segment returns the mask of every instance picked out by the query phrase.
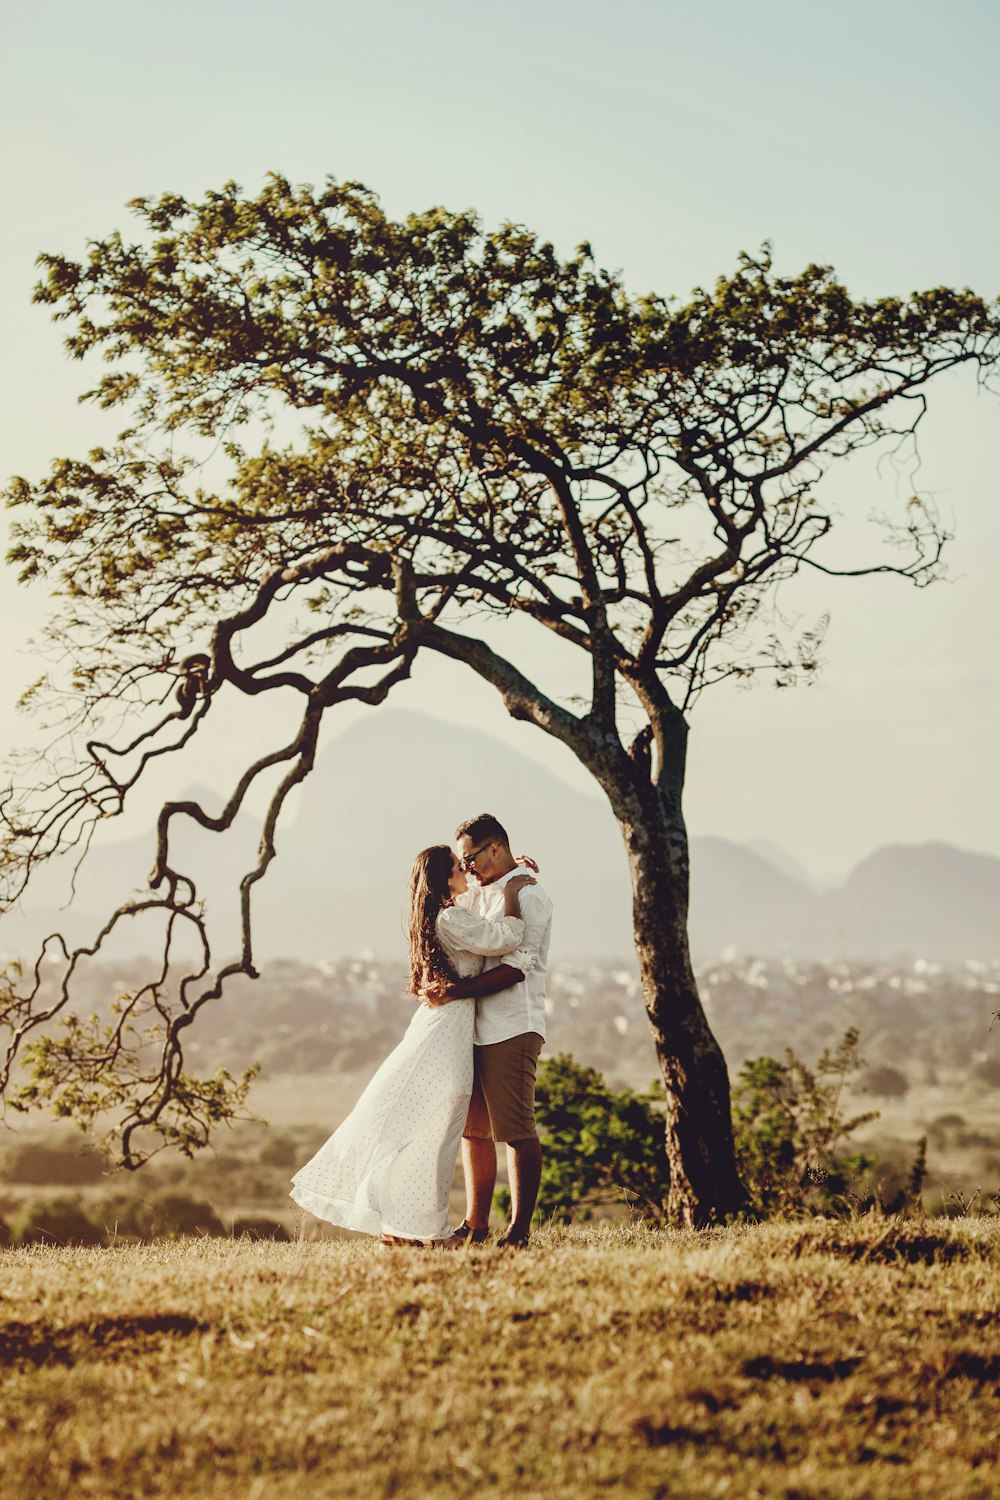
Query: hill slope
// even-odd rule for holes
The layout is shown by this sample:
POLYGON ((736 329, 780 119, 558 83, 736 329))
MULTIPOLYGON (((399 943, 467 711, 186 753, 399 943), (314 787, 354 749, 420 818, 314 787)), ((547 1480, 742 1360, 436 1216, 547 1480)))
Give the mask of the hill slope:
MULTIPOLYGON (((383 957, 403 956, 403 892, 412 854, 431 843, 450 841, 457 822, 488 809, 506 823, 516 851, 533 853, 558 904, 552 956, 626 956, 631 952, 630 889, 624 850, 610 810, 601 797, 582 794, 526 756, 471 727, 450 725, 421 714, 383 709, 340 735, 320 754, 295 815, 278 831, 278 857, 254 900, 259 957, 289 956, 307 960, 367 951, 383 957)), ((829 960, 924 957, 944 962, 1000 955, 1000 860, 937 843, 884 847, 862 862, 839 888, 821 891, 797 874, 795 863, 766 843, 752 847, 718 837, 692 838, 691 934, 695 955, 756 954, 829 960)), ((25 951, 43 930, 63 925, 73 936, 87 936, 101 913, 100 900, 117 900, 143 880, 151 858, 152 839, 95 847, 88 861, 80 899, 70 916, 48 910, 5 921, 0 943, 8 951, 25 951)), ((216 919, 216 952, 235 944, 235 883, 254 855, 261 824, 246 815, 223 844, 193 829, 183 833, 182 846, 194 863, 216 919)))

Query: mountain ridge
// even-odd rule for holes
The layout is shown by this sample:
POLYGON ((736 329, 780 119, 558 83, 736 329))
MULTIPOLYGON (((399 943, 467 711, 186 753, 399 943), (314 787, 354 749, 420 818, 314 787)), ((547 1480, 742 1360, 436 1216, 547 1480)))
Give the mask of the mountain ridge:
MULTIPOLYGON (((277 831, 277 858, 255 896, 254 921, 257 956, 313 959, 369 951, 382 958, 404 956, 403 892, 411 854, 430 843, 450 841, 457 822, 486 808, 508 826, 515 852, 533 853, 557 905, 553 957, 621 957, 631 953, 630 887, 624 848, 604 799, 581 792, 518 751, 472 727, 450 724, 412 711, 384 709, 352 726, 322 748, 294 815, 277 831)), ((828 960, 923 957, 941 961, 994 958, 1000 951, 1000 860, 936 840, 881 846, 857 864, 839 886, 820 888, 777 846, 696 835, 691 839, 691 940, 695 956, 750 955, 828 960)), ((236 881, 254 855, 262 824, 255 816, 241 813, 222 861, 212 836, 187 828, 177 841, 187 860, 211 849, 213 869, 203 882, 213 919, 224 908, 214 948, 221 953, 236 945, 236 881)), ((117 902, 144 879, 152 858, 152 835, 97 846, 88 858, 86 890, 99 889, 117 902)), ((23 943, 43 929, 67 924, 72 937, 99 913, 90 901, 73 914, 37 912, 24 929, 23 943)), ((9 952, 17 924, 7 917, 0 929, 0 945, 9 952)))

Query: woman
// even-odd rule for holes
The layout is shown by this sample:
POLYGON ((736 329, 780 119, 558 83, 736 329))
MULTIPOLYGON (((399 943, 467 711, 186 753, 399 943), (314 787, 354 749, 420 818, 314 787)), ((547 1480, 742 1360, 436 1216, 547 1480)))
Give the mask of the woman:
MULTIPOLYGON (((327 1222, 381 1236, 383 1243, 448 1239, 448 1204, 455 1164, 472 1088, 475 1002, 466 1000, 437 1005, 420 1004, 400 1044, 381 1065, 348 1118, 294 1178, 290 1196, 302 1207, 327 1222)), ((525 933, 518 906, 518 889, 534 882, 530 875, 516 875, 505 883, 505 917, 491 922, 454 903, 468 889, 465 872, 450 847, 434 846, 416 856, 409 883, 410 988, 414 995, 481 972, 484 956, 503 957, 523 974, 531 958, 517 951, 525 933)))

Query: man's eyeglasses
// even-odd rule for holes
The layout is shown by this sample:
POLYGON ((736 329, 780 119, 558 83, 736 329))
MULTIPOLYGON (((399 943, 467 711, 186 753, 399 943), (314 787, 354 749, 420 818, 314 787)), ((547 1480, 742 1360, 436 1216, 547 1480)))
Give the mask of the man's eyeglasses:
POLYGON ((475 863, 479 855, 491 846, 494 841, 490 840, 469 853, 469 854, 461 858, 460 863, 462 870, 466 872, 472 871, 475 867, 475 863))

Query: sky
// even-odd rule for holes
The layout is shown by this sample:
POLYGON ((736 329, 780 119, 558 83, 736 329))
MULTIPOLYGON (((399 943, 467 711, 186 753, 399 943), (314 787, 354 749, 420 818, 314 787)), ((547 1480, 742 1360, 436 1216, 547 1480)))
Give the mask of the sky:
MULTIPOLYGON (((743 0, 492 3, 308 0, 261 3, 36 0, 7 14, 0 74, 3 210, 0 226, 0 474, 40 475, 54 457, 76 454, 113 435, 115 421, 75 400, 88 378, 62 351, 62 331, 29 298, 40 250, 80 254, 87 239, 128 227, 127 199, 168 190, 195 196, 232 178, 253 192, 270 169, 299 182, 360 178, 397 214, 437 204, 478 210, 485 222, 522 221, 566 253, 585 238, 632 289, 681 295, 733 269, 739 252, 771 240, 780 270, 832 263, 855 296, 877 296, 945 283, 1000 294, 1000 119, 994 67, 1000 48, 1000 8, 995 3, 845 0, 835 7, 743 0)), ((998 600, 1000 403, 965 376, 942 383, 921 436, 919 480, 955 528, 948 581, 923 592, 891 580, 808 580, 781 602, 799 619, 831 614, 821 679, 807 690, 719 689, 704 697, 693 714, 686 811, 692 832, 775 842, 820 877, 835 878, 880 844, 938 839, 1000 856, 998 600)), ((565 751, 526 726, 511 724, 491 690, 444 663, 423 665, 393 701, 495 734, 585 789, 589 783, 565 751)), ((23 590, 8 567, 0 572, 0 617, 6 644, 0 684, 0 730, 11 745, 38 732, 12 705, 37 668, 27 642, 50 606, 42 589, 23 590)), ((866 546, 861 520, 904 490, 910 478, 864 458, 828 481, 850 547, 866 546)), ((220 783, 223 752, 213 749, 189 779, 220 783)))

